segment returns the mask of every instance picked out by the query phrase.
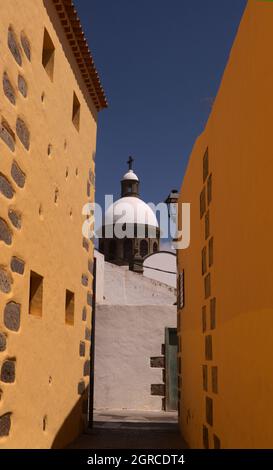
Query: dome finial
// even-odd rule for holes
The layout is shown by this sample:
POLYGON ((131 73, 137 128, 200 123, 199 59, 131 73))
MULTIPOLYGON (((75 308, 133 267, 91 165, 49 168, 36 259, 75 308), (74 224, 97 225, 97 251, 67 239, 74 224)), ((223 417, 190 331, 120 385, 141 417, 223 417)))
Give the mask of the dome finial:
POLYGON ((132 170, 133 169, 133 165, 134 159, 133 160, 132 156, 130 156, 128 162, 127 160, 128 167, 129 165, 129 170, 132 170))

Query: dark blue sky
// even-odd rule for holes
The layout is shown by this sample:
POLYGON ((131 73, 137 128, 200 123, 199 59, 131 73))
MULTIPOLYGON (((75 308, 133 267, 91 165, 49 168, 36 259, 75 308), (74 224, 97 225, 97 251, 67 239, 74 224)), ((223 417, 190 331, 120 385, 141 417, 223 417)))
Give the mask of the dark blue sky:
POLYGON ((158 202, 163 200, 172 188, 180 188, 188 158, 195 140, 204 127, 210 111, 211 99, 216 96, 220 81, 247 0, 74 0, 109 102, 109 108, 99 113, 99 123, 96 161, 97 201, 102 203, 105 193, 119 196, 121 175, 125 172, 128 156, 132 154, 135 158, 135 169, 141 180, 141 196, 147 202, 158 202))

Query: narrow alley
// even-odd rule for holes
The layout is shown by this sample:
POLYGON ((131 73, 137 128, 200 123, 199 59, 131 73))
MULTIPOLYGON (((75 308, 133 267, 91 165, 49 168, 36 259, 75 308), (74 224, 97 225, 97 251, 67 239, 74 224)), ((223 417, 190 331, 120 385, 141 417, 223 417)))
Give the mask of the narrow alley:
POLYGON ((123 465, 205 465, 218 466, 273 467, 273 248, 273 183, 273 153, 272 134, 273 112, 273 0, 153 0, 149 1, 73 0, 0 0, 0 445, 2 466, 61 465, 73 469, 97 464, 117 468, 123 465))

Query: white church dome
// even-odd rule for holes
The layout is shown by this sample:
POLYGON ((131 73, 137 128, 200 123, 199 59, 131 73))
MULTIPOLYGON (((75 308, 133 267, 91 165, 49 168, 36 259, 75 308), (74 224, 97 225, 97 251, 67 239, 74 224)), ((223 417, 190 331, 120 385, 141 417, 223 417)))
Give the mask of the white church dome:
POLYGON ((125 173, 122 179, 122 181, 130 180, 139 181, 139 179, 132 169, 131 169, 126 173, 125 173))
POLYGON ((154 213, 152 209, 143 201, 137 197, 123 197, 113 203, 107 210, 105 214, 105 225, 112 225, 117 223, 124 224, 132 224, 147 225, 158 228, 159 227, 158 222, 154 213))

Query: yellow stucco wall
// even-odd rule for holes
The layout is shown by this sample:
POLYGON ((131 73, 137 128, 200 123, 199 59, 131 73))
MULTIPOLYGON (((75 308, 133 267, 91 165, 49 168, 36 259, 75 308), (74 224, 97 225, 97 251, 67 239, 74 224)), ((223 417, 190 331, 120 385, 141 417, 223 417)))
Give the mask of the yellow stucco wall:
POLYGON ((92 183, 91 198, 87 198, 87 184, 90 175, 93 181, 96 140, 97 113, 89 96, 66 39, 52 2, 39 0, 9 0, 0 4, 0 113, 15 134, 15 149, 13 153, 0 138, 0 173, 7 177, 15 191, 13 198, 9 199, 0 193, 0 218, 6 221, 12 233, 12 245, 0 241, 0 265, 12 279, 11 291, 7 293, 0 291, 0 332, 7 336, 6 349, 0 353, 0 368, 9 359, 15 360, 15 382, 10 384, 0 379, 0 429, 2 416, 10 413, 11 425, 8 437, 0 437, 0 448, 36 448, 61 447, 71 441, 83 428, 86 418, 82 406, 87 393, 79 394, 78 385, 82 380, 88 386, 88 376, 84 376, 84 365, 89 356, 90 342, 85 340, 86 330, 91 324, 91 309, 88 305, 87 296, 91 290, 92 276, 88 270, 88 261, 93 259, 93 248, 90 242, 89 253, 83 246, 83 238, 81 230, 83 219, 81 212, 83 205, 94 198, 94 188, 92 183), (28 311, 30 270, 43 275, 43 317, 31 316, 28 311), (55 46, 55 62, 53 83, 41 63, 44 28, 45 26, 55 46), (11 331, 4 323, 4 309, 11 300, 21 305, 20 331, 11 331), (65 296, 66 288, 75 293, 75 320, 73 326, 65 324, 65 296), (7 45, 8 29, 10 25, 15 33, 22 58, 22 66, 18 65, 7 45), (27 151, 16 134, 16 121, 18 116, 23 119, 30 132, 30 147, 27 151), (2 78, 6 70, 17 97, 15 106, 8 100, 3 91, 2 78), (77 96, 81 105, 80 131, 76 130, 72 122, 73 91, 77 96), (26 176, 24 188, 18 187, 11 175, 11 166, 14 159, 26 176), (16 256, 25 262, 24 274, 12 273, 10 266, 12 256, 16 256), (22 229, 16 229, 9 220, 8 213, 13 208, 22 215, 22 229), (20 39, 21 30, 27 35, 31 48, 31 61, 25 56, 20 39), (17 85, 18 73, 24 77, 28 86, 28 94, 25 99, 19 91, 17 85), (79 349, 80 341, 85 341, 85 357, 80 357, 79 349), (82 284, 82 274, 88 275, 88 288, 82 284), (82 311, 85 306, 87 310, 86 322, 82 318, 82 311), (55 203, 55 190, 58 190, 58 203, 55 203), (52 153, 48 155, 48 145, 52 145, 52 153))
POLYGON ((246 8, 213 109, 205 130, 195 143, 181 190, 180 201, 191 203, 191 244, 188 250, 179 252, 179 271, 185 271, 185 306, 179 313, 181 334, 182 366, 180 425, 185 439, 192 448, 206 447, 207 435, 209 447, 236 448, 261 448, 273 446, 273 368, 272 355, 273 333, 273 258, 272 179, 273 169, 272 146, 273 98, 273 64, 272 55, 273 33, 273 3, 251 0, 246 8), (212 202, 206 208, 210 218, 210 236, 205 240, 205 215, 200 219, 200 193, 207 184, 208 178, 203 183, 203 157, 208 146, 209 172, 212 176, 212 202), (201 267, 201 251, 213 236, 213 264, 203 277, 201 267), (216 326, 212 329, 210 323, 210 302, 211 298, 216 298, 216 326), (212 340, 212 360, 205 360, 205 341, 211 334, 212 340), (204 277, 211 273, 211 292, 207 300, 204 291, 204 277), (208 391, 204 390, 202 366, 207 366, 208 378, 208 391), (212 389, 212 367, 217 367, 218 377, 214 382, 219 391, 212 389), (206 329, 203 333, 202 310, 206 306, 206 329), (206 407, 206 397, 212 399, 212 414, 209 406, 211 402, 206 407))

